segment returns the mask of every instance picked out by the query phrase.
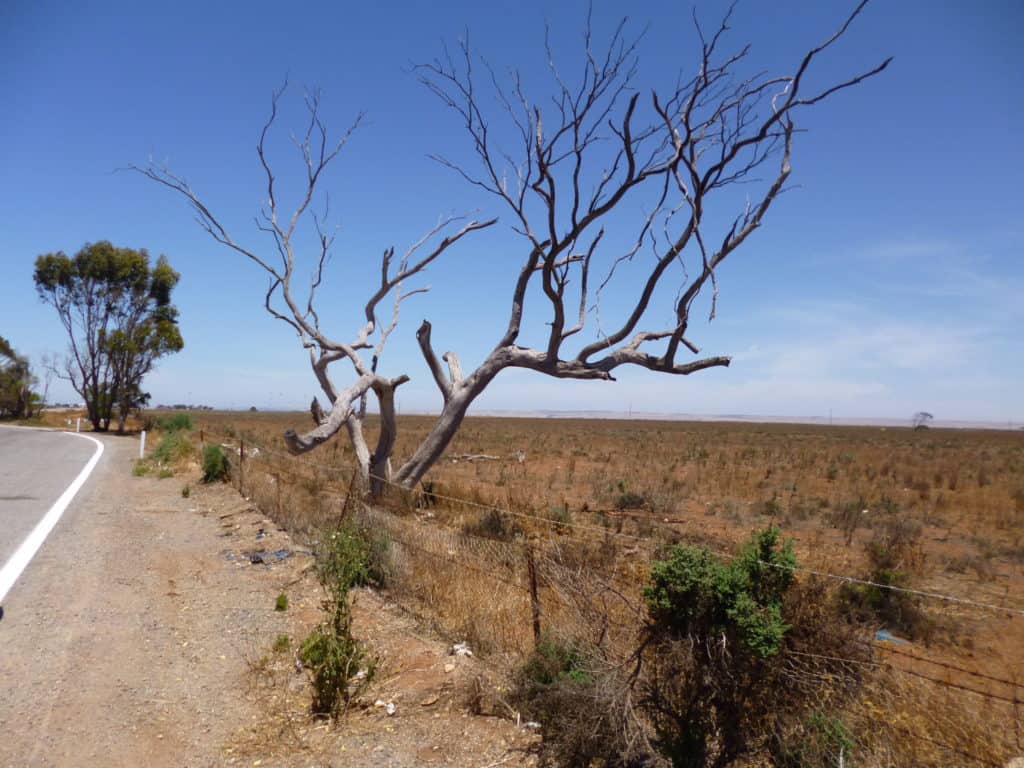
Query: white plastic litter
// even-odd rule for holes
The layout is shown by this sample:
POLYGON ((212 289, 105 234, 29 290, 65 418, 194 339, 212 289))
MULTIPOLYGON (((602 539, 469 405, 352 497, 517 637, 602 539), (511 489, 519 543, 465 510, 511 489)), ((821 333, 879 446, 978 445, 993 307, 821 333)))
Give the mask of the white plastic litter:
POLYGON ((471 657, 473 654, 471 650, 468 646, 467 642, 463 641, 464 642, 457 643, 453 645, 451 653, 454 655, 471 657))

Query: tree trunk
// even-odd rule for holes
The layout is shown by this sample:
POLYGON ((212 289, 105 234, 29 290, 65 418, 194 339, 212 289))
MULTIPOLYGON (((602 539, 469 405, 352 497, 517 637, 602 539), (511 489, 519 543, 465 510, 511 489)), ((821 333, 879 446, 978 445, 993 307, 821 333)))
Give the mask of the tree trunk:
POLYGON ((373 388, 378 400, 380 415, 380 431, 377 444, 373 454, 370 459, 370 498, 375 499, 380 498, 386 488, 391 482, 391 459, 397 435, 396 417, 394 397, 394 386, 382 384, 373 388))
POLYGON ((452 387, 452 393, 430 432, 413 454, 402 466, 397 473, 396 482, 407 489, 413 489, 441 456, 458 430, 471 404, 483 391, 504 366, 492 358, 486 361, 468 378, 452 387))

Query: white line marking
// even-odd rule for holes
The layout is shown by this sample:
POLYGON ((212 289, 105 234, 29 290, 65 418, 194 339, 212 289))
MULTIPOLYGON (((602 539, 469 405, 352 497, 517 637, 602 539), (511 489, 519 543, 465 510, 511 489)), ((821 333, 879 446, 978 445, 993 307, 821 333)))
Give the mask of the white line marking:
POLYGON ((98 462, 104 450, 103 443, 88 435, 76 433, 63 433, 91 441, 97 445, 95 452, 81 471, 26 538, 0 571, 0 603, 5 598, 8 592, 41 546, 45 539, 55 526, 76 494, 84 484, 98 462))

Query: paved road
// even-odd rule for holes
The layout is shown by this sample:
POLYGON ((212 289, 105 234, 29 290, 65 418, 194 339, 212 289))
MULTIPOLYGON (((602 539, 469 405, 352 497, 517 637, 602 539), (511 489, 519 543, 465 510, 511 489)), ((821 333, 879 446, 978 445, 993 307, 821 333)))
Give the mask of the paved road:
POLYGON ((67 433, 0 426, 0 568, 6 563, 37 524, 82 470, 97 449, 93 442, 67 433))

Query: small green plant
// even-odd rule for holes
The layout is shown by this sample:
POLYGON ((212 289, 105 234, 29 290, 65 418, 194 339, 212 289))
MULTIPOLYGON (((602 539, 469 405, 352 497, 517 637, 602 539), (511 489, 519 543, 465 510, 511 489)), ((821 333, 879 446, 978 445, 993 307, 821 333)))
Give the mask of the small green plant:
POLYGON ((191 493, 190 486, 187 484, 182 487, 181 492, 181 496, 184 498, 189 498, 191 493))
POLYGON ((287 610, 288 606, 288 598, 286 594, 282 592, 276 597, 274 609, 278 612, 283 612, 287 610))
POLYGON ((530 686, 550 686, 564 681, 589 682, 591 677, 586 668, 584 655, 576 646, 560 642, 547 634, 541 641, 521 669, 521 676, 530 686))
POLYGON ((287 634, 282 633, 276 637, 272 645, 273 652, 278 653, 286 653, 292 648, 292 642, 290 636, 287 634))
POLYGON ((815 710, 808 715, 800 727, 774 745, 775 763, 782 768, 832 768, 837 765, 853 765, 851 758, 856 747, 856 743, 849 729, 840 717, 830 715, 820 710, 815 710))
POLYGON ((167 467, 161 468, 158 473, 158 478, 163 479, 170 478, 174 476, 174 471, 167 467))
POLYGON ((203 451, 202 459, 203 483, 209 483, 221 480, 227 480, 230 476, 230 466, 226 454, 221 446, 212 443, 206 445, 203 451))
POLYGON ((148 465, 142 459, 135 461, 132 471, 133 476, 140 477, 145 476, 149 473, 150 469, 148 465))

